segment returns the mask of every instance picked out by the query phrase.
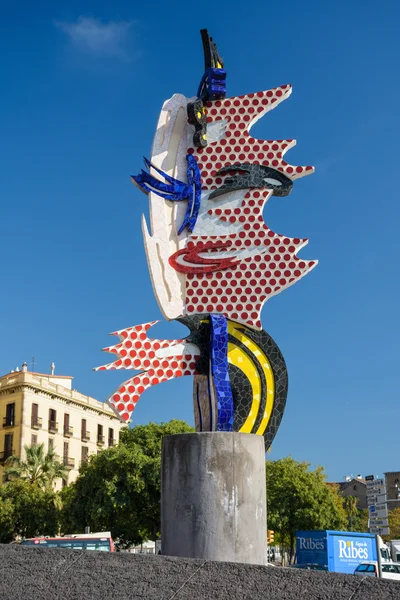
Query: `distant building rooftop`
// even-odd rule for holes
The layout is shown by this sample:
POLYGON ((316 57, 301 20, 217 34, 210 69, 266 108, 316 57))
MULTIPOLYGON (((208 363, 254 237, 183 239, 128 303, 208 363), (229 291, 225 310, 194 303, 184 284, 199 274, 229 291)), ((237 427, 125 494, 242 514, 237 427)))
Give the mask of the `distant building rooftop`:
POLYGON ((57 395, 68 401, 107 415, 111 417, 115 417, 119 421, 125 423, 109 405, 72 389, 73 376, 65 376, 30 372, 23 366, 21 371, 13 371, 0 377, 0 393, 17 385, 24 385, 51 395, 57 395))

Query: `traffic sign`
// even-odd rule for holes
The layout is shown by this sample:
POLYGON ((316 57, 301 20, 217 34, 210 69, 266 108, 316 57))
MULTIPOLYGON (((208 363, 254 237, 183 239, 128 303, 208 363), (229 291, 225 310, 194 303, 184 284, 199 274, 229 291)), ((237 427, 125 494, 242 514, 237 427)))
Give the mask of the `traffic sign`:
MULTIPOLYGON (((387 503, 386 502, 378 503, 378 501, 375 505, 375 510, 378 511, 388 511, 387 503)), ((370 508, 372 508, 371 506, 370 508)))
POLYGON ((386 504, 382 505, 375 505, 369 506, 369 513, 370 519, 373 518, 384 519, 388 517, 388 513, 387 506, 386 504))
POLYGON ((381 495, 386 494, 386 486, 379 486, 371 489, 367 489, 367 498, 371 496, 377 495, 381 495))
POLYGON ((384 535, 390 535, 390 530, 388 526, 388 514, 386 490, 386 481, 382 478, 376 478, 376 480, 372 474, 365 477, 366 482, 367 502, 369 514, 369 530, 371 534, 384 535))
POLYGON ((370 527, 369 530, 371 534, 383 535, 385 536, 390 535, 390 531, 389 527, 385 527, 373 526, 375 527, 370 527))
POLYGON ((370 494, 374 492, 374 490, 381 488, 386 488, 386 485, 384 484, 375 484, 377 485, 367 487, 367 495, 368 493, 370 494))
POLYGON ((380 490, 384 493, 386 492, 386 488, 382 486, 379 486, 374 488, 368 489, 366 491, 367 497, 369 496, 378 495, 380 490))
POLYGON ((385 486, 385 480, 383 479, 373 479, 375 480, 370 481, 372 480, 367 481, 366 484, 367 489, 369 489, 380 486, 385 486))
POLYGON ((386 497, 386 493, 384 494, 367 496, 367 503, 370 507, 370 505, 375 505, 380 504, 387 503, 386 497))
POLYGON ((373 518, 371 516, 369 520, 370 524, 370 528, 373 527, 388 527, 389 523, 387 518, 373 518))

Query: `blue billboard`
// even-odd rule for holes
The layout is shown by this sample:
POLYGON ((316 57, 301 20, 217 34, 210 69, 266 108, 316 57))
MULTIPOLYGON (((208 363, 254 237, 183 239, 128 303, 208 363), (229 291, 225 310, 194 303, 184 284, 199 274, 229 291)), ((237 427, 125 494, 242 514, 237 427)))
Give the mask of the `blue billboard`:
POLYGON ((327 556, 327 540, 326 531, 296 531, 296 555, 298 564, 317 564, 323 567, 328 567, 327 556))
POLYGON ((375 536, 368 534, 331 531, 327 531, 328 549, 328 563, 330 571, 352 574, 359 564, 366 561, 377 560, 375 536))
POLYGON ((320 531, 296 531, 296 555, 298 564, 317 564, 328 569, 330 572, 338 572, 352 574, 358 565, 362 562, 366 561, 377 560, 375 536, 367 533, 332 531, 328 530, 320 531))

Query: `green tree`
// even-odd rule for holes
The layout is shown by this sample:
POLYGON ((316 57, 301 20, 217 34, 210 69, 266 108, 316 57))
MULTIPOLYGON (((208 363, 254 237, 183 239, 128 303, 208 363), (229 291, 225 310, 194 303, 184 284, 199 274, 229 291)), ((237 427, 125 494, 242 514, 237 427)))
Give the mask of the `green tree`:
POLYGON ((344 499, 343 504, 348 520, 349 531, 354 531, 353 526, 353 522, 358 516, 358 499, 353 496, 346 496, 344 499))
POLYGON ((80 474, 76 481, 61 492, 63 508, 61 518, 62 531, 82 531, 87 525, 93 530, 111 530, 112 536, 126 546, 140 543, 147 539, 158 539, 160 530, 160 497, 161 445, 163 435, 193 431, 184 421, 172 421, 168 423, 157 424, 153 423, 121 431, 119 444, 91 457, 87 463, 81 466, 80 474))
POLYGON ((19 479, 7 482, 0 487, 0 507, 5 504, 11 512, 9 519, 9 528, 12 522, 12 536, 31 537, 42 535, 55 536, 58 531, 58 522, 59 514, 56 493, 52 490, 48 488, 43 489, 36 483, 32 484, 29 480, 19 479))
POLYGON ((349 531, 358 531, 368 533, 368 511, 365 507, 364 509, 358 508, 357 511, 352 518, 351 522, 348 526, 349 531))
POLYGON ((398 507, 389 511, 389 515, 388 519, 389 521, 390 535, 383 538, 387 541, 392 540, 396 540, 400 539, 400 507, 398 507))
POLYGON ((289 563, 293 561, 295 550, 295 530, 344 529, 346 525, 346 516, 336 490, 326 484, 326 477, 322 468, 318 467, 313 471, 309 470, 310 464, 306 462, 298 462, 289 457, 283 459, 266 463, 267 479, 267 504, 268 528, 277 532, 279 541, 289 550, 289 563))
POLYGON ((12 501, 8 498, 3 499, 0 495, 0 543, 7 543, 11 542, 14 538, 14 507, 12 501))
POLYGON ((367 533, 368 531, 368 526, 369 516, 368 509, 358 509, 357 514, 353 520, 353 529, 351 530, 358 532, 363 532, 367 533))
POLYGON ((36 484, 42 487, 51 487, 54 481, 59 478, 65 478, 67 473, 67 468, 58 460, 58 456, 53 448, 48 448, 46 455, 44 449, 44 443, 38 445, 24 446, 26 456, 25 460, 13 455, 7 459, 4 471, 7 478, 12 479, 23 479, 27 480, 32 484, 36 484))
POLYGON ((193 427, 189 426, 186 422, 179 420, 172 420, 166 423, 155 423, 151 422, 146 425, 139 425, 132 428, 124 428, 120 434, 120 442, 128 447, 139 446, 144 454, 149 457, 157 460, 161 467, 161 458, 162 438, 166 435, 171 435, 181 433, 189 433, 194 431, 193 427))

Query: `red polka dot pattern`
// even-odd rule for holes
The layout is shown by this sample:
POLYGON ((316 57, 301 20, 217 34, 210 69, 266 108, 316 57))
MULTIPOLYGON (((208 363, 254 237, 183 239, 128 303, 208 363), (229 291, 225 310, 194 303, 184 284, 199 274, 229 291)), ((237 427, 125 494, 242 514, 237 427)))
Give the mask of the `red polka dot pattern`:
MULTIPOLYGON (((246 195, 240 208, 218 208, 209 210, 209 217, 238 225, 237 233, 215 236, 191 236, 187 244, 187 250, 207 252, 207 244, 221 242, 221 246, 230 246, 238 261, 235 265, 216 272, 190 273, 186 274, 186 311, 188 315, 205 312, 222 313, 231 319, 261 330, 260 314, 263 304, 271 297, 296 282, 318 263, 312 261, 299 259, 296 255, 300 248, 307 244, 307 239, 289 238, 271 231, 264 222, 262 214, 265 203, 273 192, 265 189, 250 189, 246 195)), ((224 138, 203 148, 189 148, 189 152, 195 155, 200 168, 204 190, 215 190, 224 180, 215 176, 218 169, 237 163, 251 163, 269 166, 281 171, 293 180, 313 172, 313 167, 291 166, 282 159, 284 153, 295 144, 295 140, 258 140, 250 136, 248 130, 254 122, 291 94, 291 86, 283 86, 272 90, 207 103, 207 122, 226 120, 226 130, 224 138)))
POLYGON ((146 332, 159 321, 155 321, 118 331, 113 334, 119 337, 121 343, 102 349, 118 356, 117 360, 107 365, 98 367, 96 371, 122 369, 144 370, 145 371, 128 380, 109 398, 108 402, 125 421, 129 419, 142 393, 149 387, 176 377, 196 374, 195 364, 199 354, 188 353, 173 355, 175 345, 185 343, 185 340, 161 340, 148 338, 146 332), (170 353, 161 350, 170 348, 170 353))
POLYGON ((204 148, 189 148, 189 153, 195 155, 201 171, 204 190, 216 189, 215 172, 221 168, 239 162, 258 164, 272 167, 282 172, 292 180, 305 176, 314 172, 314 168, 310 166, 291 166, 283 160, 283 155, 296 144, 295 140, 261 140, 253 138, 248 131, 252 125, 291 94, 292 88, 289 84, 277 88, 252 94, 224 99, 219 101, 207 102, 206 107, 208 123, 223 120, 227 122, 226 126, 225 137, 217 142, 210 143, 204 148))

